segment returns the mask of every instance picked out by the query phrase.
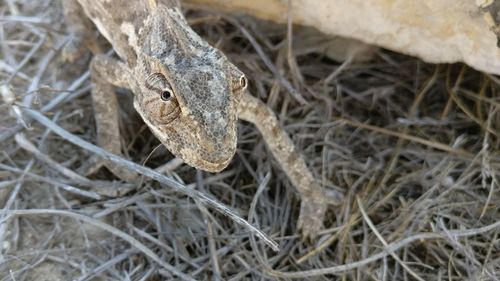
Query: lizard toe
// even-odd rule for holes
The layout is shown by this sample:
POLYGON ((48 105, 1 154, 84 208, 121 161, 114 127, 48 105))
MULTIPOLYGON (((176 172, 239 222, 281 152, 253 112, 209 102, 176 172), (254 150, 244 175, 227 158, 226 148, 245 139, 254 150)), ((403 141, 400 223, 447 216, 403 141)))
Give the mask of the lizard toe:
POLYGON ((298 228, 303 239, 303 240, 307 240, 312 241, 318 236, 319 232, 323 227, 323 223, 325 215, 326 209, 326 202, 321 201, 319 202, 303 199, 301 203, 301 208, 299 217, 298 222, 298 228))

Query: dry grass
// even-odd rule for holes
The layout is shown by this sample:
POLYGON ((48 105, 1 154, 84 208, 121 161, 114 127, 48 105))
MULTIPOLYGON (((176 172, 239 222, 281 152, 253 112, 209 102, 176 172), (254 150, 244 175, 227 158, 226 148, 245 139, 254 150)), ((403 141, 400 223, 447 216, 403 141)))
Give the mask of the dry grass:
POLYGON ((0 280, 163 280, 173 276, 203 280, 295 279, 328 280, 499 280, 500 276, 499 111, 499 79, 473 70, 463 65, 430 65, 413 58, 381 50, 368 62, 336 63, 325 56, 321 47, 300 47, 306 38, 295 32, 293 38, 284 26, 259 25, 255 19, 230 18, 200 11, 187 13, 197 31, 210 42, 223 50, 249 77, 252 91, 272 106, 317 177, 328 190, 336 189, 346 193, 345 203, 329 209, 325 229, 314 243, 303 243, 295 230, 300 201, 284 174, 269 155, 259 133, 247 123, 239 127, 239 150, 230 167, 218 175, 200 172, 178 162, 163 148, 154 150, 158 143, 130 107, 130 94, 122 91, 124 144, 128 146, 129 160, 162 171, 164 184, 145 178, 139 187, 116 181, 104 171, 87 179, 77 173, 94 153, 73 144, 39 122, 30 121, 26 130, 16 115, 27 103, 85 142, 96 142, 87 70, 88 57, 73 65, 62 63, 59 50, 66 40, 59 6, 52 0, 8 0, 0 3, 0 82, 4 90, 4 102, 0 107, 0 203, 3 209, 0 213, 0 280), (281 251, 276 252, 231 219, 169 187, 169 183, 193 188, 231 207, 278 243, 281 251), (304 106, 295 101, 298 93, 308 102, 304 106), (10 90, 15 96, 15 103, 5 98, 10 90))

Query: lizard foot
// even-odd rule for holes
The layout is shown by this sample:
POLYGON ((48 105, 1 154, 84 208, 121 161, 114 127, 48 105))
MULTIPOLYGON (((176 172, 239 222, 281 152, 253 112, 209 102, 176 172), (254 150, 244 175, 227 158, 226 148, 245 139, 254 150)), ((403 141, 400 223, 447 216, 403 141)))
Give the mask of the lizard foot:
POLYGON ((300 213, 297 226, 300 231, 303 240, 310 241, 314 240, 318 236, 319 232, 323 227, 323 223, 327 206, 325 200, 312 200, 308 198, 302 198, 300 213))
POLYGON ((328 205, 340 205, 344 198, 342 193, 335 190, 325 190, 322 192, 314 193, 314 196, 309 196, 302 198, 301 207, 298 223, 298 229, 300 230, 303 240, 310 241, 314 240, 319 235, 319 231, 323 229, 323 222, 325 218, 325 213, 328 205))

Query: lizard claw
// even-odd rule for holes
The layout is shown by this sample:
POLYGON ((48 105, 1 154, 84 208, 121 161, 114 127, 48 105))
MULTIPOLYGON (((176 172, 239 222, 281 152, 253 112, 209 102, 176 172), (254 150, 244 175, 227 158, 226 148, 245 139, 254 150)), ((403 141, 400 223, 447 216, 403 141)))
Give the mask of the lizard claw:
POLYGON ((303 240, 310 241, 314 240, 318 236, 319 232, 323 227, 323 223, 325 215, 326 209, 326 204, 325 200, 312 200, 304 198, 302 199, 300 213, 297 226, 301 233, 303 240))
POLYGON ((343 201, 344 195, 340 192, 333 190, 324 190, 321 192, 315 193, 314 196, 302 197, 300 213, 298 221, 298 228, 304 241, 312 241, 319 235, 319 231, 323 229, 323 223, 327 207, 328 204, 335 205, 339 205, 343 201))

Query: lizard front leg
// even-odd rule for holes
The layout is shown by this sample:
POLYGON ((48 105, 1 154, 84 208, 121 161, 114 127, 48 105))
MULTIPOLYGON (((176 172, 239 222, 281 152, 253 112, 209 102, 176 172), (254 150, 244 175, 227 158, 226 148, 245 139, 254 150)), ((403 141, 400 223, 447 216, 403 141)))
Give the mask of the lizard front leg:
MULTIPOLYGON (((117 155, 121 155, 121 135, 119 129, 119 109, 114 87, 130 88, 127 82, 131 76, 128 67, 123 63, 102 54, 93 57, 90 68, 91 70, 92 90, 91 90, 97 130, 97 142, 103 148, 117 155)), ((101 159, 93 159, 92 168, 87 171, 87 173, 92 172, 104 165, 107 168, 114 174, 123 180, 128 181, 132 181, 138 178, 136 174, 101 159)))
POLYGON ((242 96, 239 106, 239 118, 254 124, 261 133, 266 144, 292 183, 297 189, 301 198, 301 208, 298 223, 298 228, 301 229, 303 237, 308 238, 313 238, 322 227, 326 209, 328 203, 338 203, 342 196, 338 193, 336 202, 327 202, 323 188, 318 183, 314 178, 307 166, 302 155, 298 153, 290 138, 280 126, 274 113, 268 106, 258 99, 246 92, 242 96))
MULTIPOLYGON (((102 49, 92 29, 93 24, 85 15, 81 6, 76 0, 62 0, 65 19, 70 33, 70 39, 63 51, 63 59, 70 61, 74 61, 87 52, 90 51, 95 55, 90 65, 91 74, 91 78, 93 86, 91 91, 96 122, 97 132, 97 141, 100 146, 114 154, 121 155, 121 136, 119 130, 119 109, 113 85, 118 87, 129 88, 129 86, 126 82, 130 76, 126 65, 116 60, 110 58, 100 53, 102 49)), ((123 180, 130 181, 136 179, 136 175, 111 163, 97 157, 93 157, 88 165, 82 169, 84 174, 90 174, 99 169, 100 167, 105 166, 114 174, 123 180)))

